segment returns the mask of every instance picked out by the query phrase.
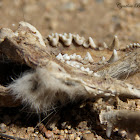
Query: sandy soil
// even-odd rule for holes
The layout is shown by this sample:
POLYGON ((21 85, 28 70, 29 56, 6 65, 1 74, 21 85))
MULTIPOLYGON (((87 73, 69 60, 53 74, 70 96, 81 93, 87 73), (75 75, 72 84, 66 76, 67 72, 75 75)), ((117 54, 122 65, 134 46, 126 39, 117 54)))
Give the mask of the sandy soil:
MULTIPOLYGON (((15 30, 18 26, 18 21, 25 21, 30 23, 36 27, 41 33, 45 37, 50 34, 55 32, 60 33, 73 33, 78 34, 87 38, 90 36, 94 39, 96 44, 100 45, 99 44, 105 41, 109 45, 112 41, 113 36, 117 35, 120 41, 122 47, 127 45, 131 43, 139 43, 140 33, 140 19, 139 15, 140 11, 140 6, 135 6, 136 3, 140 5, 137 0, 118 0, 120 1, 114 0, 115 1, 109 0, 56 0, 0 0, 0 28, 5 27, 15 30), (117 2, 120 2, 123 6, 128 4, 134 7, 123 7, 117 6, 117 2)), ((49 119, 47 119, 47 124, 45 123, 48 130, 44 130, 45 132, 45 136, 49 139, 58 139, 65 140, 63 139, 78 140, 83 139, 87 140, 98 139, 107 139, 105 132, 98 126, 94 124, 94 112, 87 113, 87 111, 84 112, 79 109, 81 108, 78 104, 75 110, 71 105, 71 112, 64 108, 60 112, 57 117, 57 112, 53 112, 53 113, 49 119), (52 123, 51 126, 47 127, 48 121, 52 121, 52 119, 56 119, 56 122, 61 125, 59 126, 52 123)), ((38 117, 33 113, 27 111, 21 107, 19 108, 0 108, 0 132, 11 136, 23 138, 28 139, 41 139, 41 140, 45 139, 44 135, 39 132, 36 126, 38 121, 38 117)), ((116 132, 114 132, 111 139, 125 139, 125 134, 119 134, 116 132)), ((86 110, 86 109, 90 110, 90 105, 82 107, 86 110)), ((140 78, 140 76, 138 73, 136 81, 140 78)), ((5 138, 0 137, 1 140, 5 138)))

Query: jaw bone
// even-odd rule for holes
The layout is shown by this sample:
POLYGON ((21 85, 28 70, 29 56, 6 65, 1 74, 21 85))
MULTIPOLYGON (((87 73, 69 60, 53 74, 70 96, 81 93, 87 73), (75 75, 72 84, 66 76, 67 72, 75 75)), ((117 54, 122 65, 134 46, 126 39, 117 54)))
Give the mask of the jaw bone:
MULTIPOLYGON (((27 34, 23 34, 19 33, 24 29, 18 31, 17 37, 11 37, 7 36, 0 44, 0 52, 4 53, 8 57, 15 62, 18 62, 29 66, 35 70, 32 72, 24 73, 24 75, 16 80, 8 86, 9 91, 10 89, 10 94, 14 95, 17 98, 21 99, 25 104, 29 104, 30 107, 34 109, 38 112, 46 112, 50 108, 56 104, 58 100, 64 105, 68 100, 72 101, 76 101, 80 98, 90 98, 88 99, 94 98, 95 100, 102 97, 106 97, 122 96, 125 98, 140 98, 140 91, 133 86, 122 81, 114 79, 109 77, 105 78, 98 76, 98 72, 90 75, 90 76, 85 72, 69 66, 57 60, 54 56, 50 54, 46 47, 42 47, 41 43, 37 41, 31 30, 29 26, 27 26, 26 29, 27 34), (19 38, 24 38, 27 40, 21 40, 21 42, 17 42, 19 38), (31 41, 33 37, 36 42, 31 41), (29 37, 25 35, 30 34, 29 37), (12 53, 10 52, 12 48, 12 53)), ((121 67, 126 63, 126 58, 130 64, 129 59, 136 57, 135 61, 130 61, 136 65, 139 70, 140 64, 135 62, 139 62, 140 57, 139 56, 140 50, 137 51, 132 53, 131 56, 125 56, 121 61, 117 61, 118 65, 122 64, 121 67)), ((110 67, 116 70, 118 67, 111 62, 110 67)), ((111 132, 111 126, 107 131, 107 135, 110 136, 111 132)), ((83 70, 89 71, 89 69, 84 67, 83 70)), ((60 59, 64 56, 59 55, 60 59)))

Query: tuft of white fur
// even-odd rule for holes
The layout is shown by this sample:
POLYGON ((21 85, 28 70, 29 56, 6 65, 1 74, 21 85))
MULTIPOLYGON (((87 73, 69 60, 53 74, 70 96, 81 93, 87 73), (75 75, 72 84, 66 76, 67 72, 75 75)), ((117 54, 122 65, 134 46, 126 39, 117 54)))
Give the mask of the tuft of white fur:
POLYGON ((69 79, 69 75, 65 73, 65 71, 55 63, 52 62, 47 68, 38 68, 33 72, 25 72, 24 75, 16 80, 11 84, 8 87, 12 94, 15 95, 16 99, 20 99, 24 104, 28 105, 37 112, 39 113, 40 112, 46 113, 48 110, 53 108, 58 102, 62 104, 62 105, 66 104, 69 100, 74 101, 76 98, 77 97, 79 98, 82 95, 84 95, 85 89, 77 82, 71 81, 67 79, 69 79), (78 97, 78 96, 79 94, 80 96, 78 97))

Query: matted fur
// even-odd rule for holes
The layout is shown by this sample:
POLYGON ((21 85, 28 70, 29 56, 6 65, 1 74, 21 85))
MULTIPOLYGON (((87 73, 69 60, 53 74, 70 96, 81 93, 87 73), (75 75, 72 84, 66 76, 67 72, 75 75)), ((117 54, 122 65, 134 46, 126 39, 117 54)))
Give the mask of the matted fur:
POLYGON ((22 77, 21 77, 16 80, 11 84, 8 87, 13 95, 15 95, 16 99, 21 99, 24 104, 28 105, 33 109, 34 109, 38 112, 46 112, 55 105, 58 101, 63 104, 67 104, 65 103, 69 100, 73 101, 78 98, 80 98, 85 93, 85 89, 77 83, 75 82, 70 82, 64 80, 66 79, 59 79, 59 76, 64 77, 64 78, 69 77, 62 68, 60 70, 57 79, 56 77, 57 71, 56 64, 52 62, 45 68, 38 68, 34 71, 29 72, 25 72, 22 77), (54 65, 55 75, 53 75, 53 69, 50 73, 49 70, 49 65, 54 65))

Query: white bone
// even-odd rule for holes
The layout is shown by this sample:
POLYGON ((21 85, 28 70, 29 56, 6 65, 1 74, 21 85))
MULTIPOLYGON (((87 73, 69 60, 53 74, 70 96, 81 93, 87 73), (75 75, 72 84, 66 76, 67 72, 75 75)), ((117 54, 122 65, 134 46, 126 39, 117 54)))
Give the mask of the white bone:
POLYGON ((80 65, 76 65, 76 68, 80 68, 80 65))
POLYGON ((81 56, 82 55, 76 55, 76 60, 80 62, 83 60, 81 56))
POLYGON ((116 50, 114 48, 111 58, 107 61, 110 63, 116 62, 119 58, 116 50))
POLYGON ((120 44, 119 41, 118 37, 115 35, 112 43, 109 48, 111 50, 115 49, 119 49, 120 44))
POLYGON ((137 46, 140 47, 140 44, 138 43, 137 42, 137 46))
POLYGON ((136 45, 138 44, 134 43, 134 47, 138 46, 136 45))
POLYGON ((92 38, 90 36, 89 39, 89 44, 91 48, 96 49, 97 48, 92 38))
POLYGON ((50 41, 52 46, 57 46, 59 39, 59 35, 57 33, 53 34, 52 32, 52 35, 49 35, 48 38, 50 41))
POLYGON ((103 47, 107 49, 108 47, 106 43, 104 41, 103 43, 103 47))
POLYGON ((76 60, 76 53, 75 53, 71 55, 70 56, 71 61, 72 60, 76 60))
POLYGON ((40 33, 35 27, 28 23, 23 21, 22 21, 18 23, 22 26, 23 26, 27 27, 35 33, 33 35, 38 37, 39 41, 42 46, 46 47, 45 43, 44 42, 41 34, 40 33))
POLYGON ((83 44, 83 45, 85 48, 89 48, 89 44, 86 40, 83 44))
POLYGON ((63 60, 63 57, 61 53, 60 53, 55 57, 59 60, 63 60))
POLYGON ((89 71, 88 73, 90 76, 93 72, 94 71, 89 71))
POLYGON ((133 44, 130 44, 130 47, 133 47, 133 44))
POLYGON ((68 54, 64 54, 63 57, 64 60, 70 60, 70 56, 68 54))
POLYGON ((80 37, 77 33, 77 35, 73 35, 73 38, 76 44, 80 45, 84 45, 83 44, 85 40, 85 38, 84 37, 80 37))
POLYGON ((84 71, 85 71, 85 69, 82 65, 81 70, 84 71))
POLYGON ((129 44, 128 46, 127 44, 126 48, 130 48, 129 44))
POLYGON ((103 55, 102 60, 102 62, 105 62, 106 59, 103 55))
POLYGON ((94 61, 92 57, 88 51, 83 61, 81 62, 85 64, 86 64, 90 62, 91 63, 95 62, 94 61))
POLYGON ((72 35, 71 33, 68 34, 64 33, 64 35, 59 34, 60 39, 61 39, 64 44, 64 45, 69 46, 72 44, 72 38, 73 40, 72 35))
POLYGON ((85 68, 85 71, 88 72, 91 70, 89 68, 85 68))
POLYGON ((99 77, 101 77, 99 74, 95 73, 94 72, 94 76, 99 77))

